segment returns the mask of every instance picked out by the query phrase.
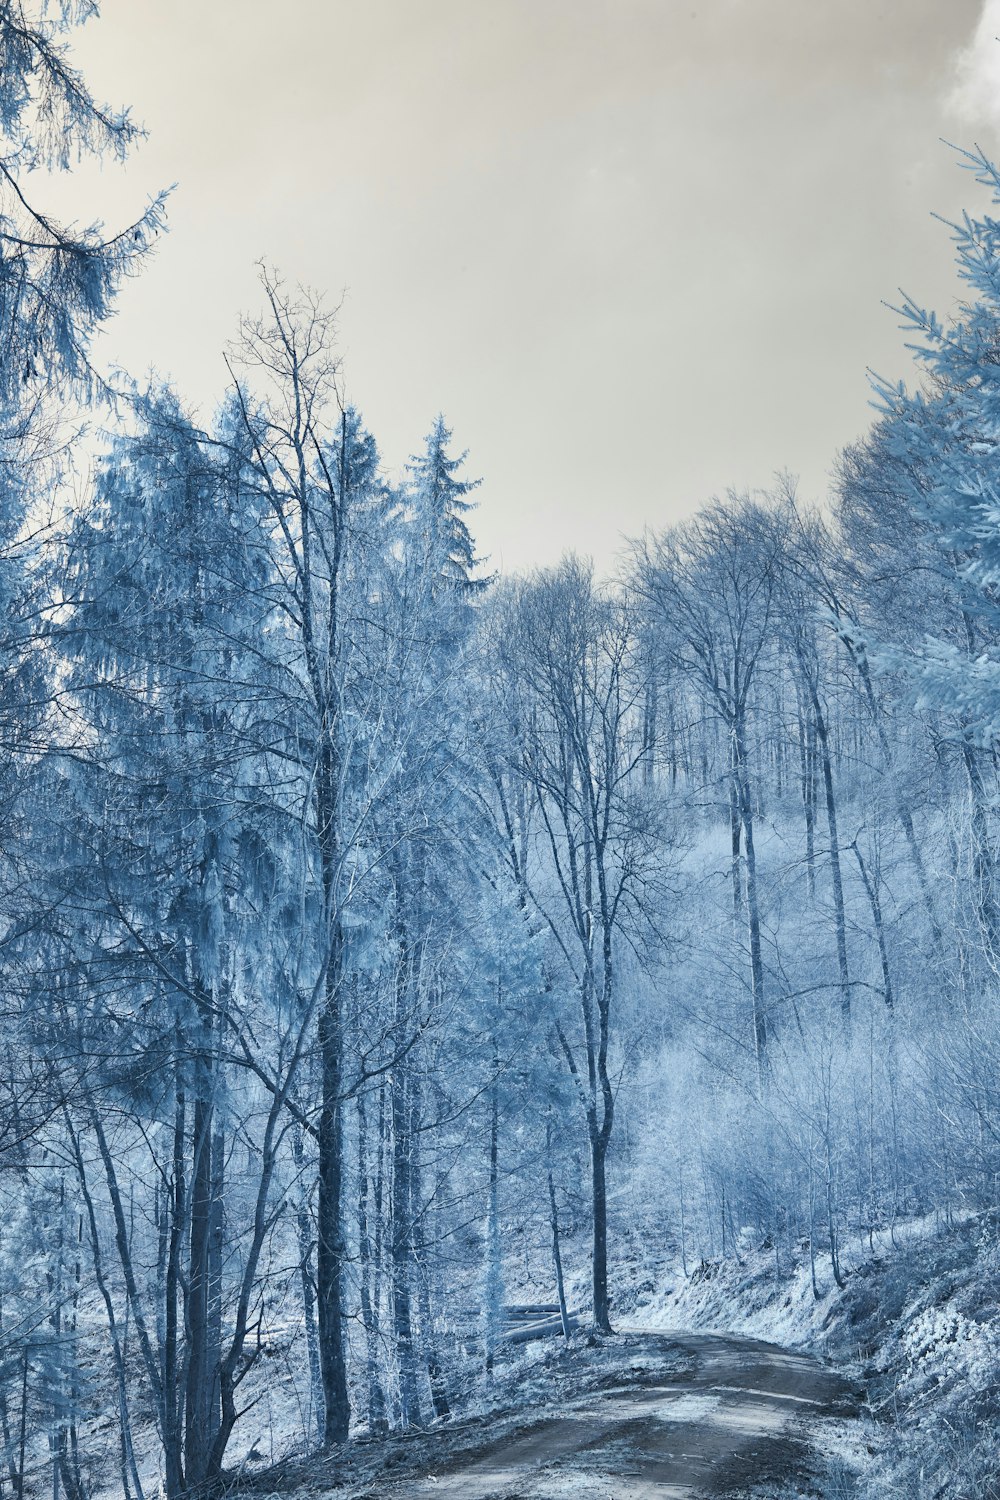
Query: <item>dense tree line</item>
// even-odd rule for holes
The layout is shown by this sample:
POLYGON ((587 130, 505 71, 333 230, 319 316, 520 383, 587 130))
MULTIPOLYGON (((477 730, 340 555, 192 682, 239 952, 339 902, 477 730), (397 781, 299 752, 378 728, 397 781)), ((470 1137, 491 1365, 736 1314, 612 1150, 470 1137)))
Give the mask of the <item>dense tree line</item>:
MULTIPOLYGON (((0 927, 5 1022, 0 1080, 0 1492, 201 1494, 275 1432, 281 1452, 444 1418, 500 1358, 504 1301, 550 1299, 607 1333, 641 1262, 696 1264, 766 1242, 780 1271, 803 1253, 844 1280, 843 1249, 913 1216, 995 1205, 1000 1158, 998 661, 998 226, 986 217, 957 231, 969 304, 948 327, 906 303, 928 370, 917 394, 886 385, 873 431, 841 456, 830 504, 821 515, 800 504, 788 478, 767 495, 734 493, 632 543, 612 584, 575 556, 520 579, 491 577, 470 533, 473 482, 440 417, 402 478, 388 475, 360 414, 344 402, 332 320, 319 300, 263 270, 259 311, 237 330, 215 421, 199 428, 173 390, 110 392, 91 366, 88 341, 160 226, 162 202, 115 238, 63 230, 26 193, 32 165, 69 166, 72 150, 125 152, 137 128, 92 100, 61 49, 64 31, 91 7, 0 5, 0 436, 3 440, 0 927), (114 398, 112 434, 83 493, 69 482, 60 454, 85 402, 114 398)), ((969 160, 998 199, 1000 183, 986 159, 969 160)))

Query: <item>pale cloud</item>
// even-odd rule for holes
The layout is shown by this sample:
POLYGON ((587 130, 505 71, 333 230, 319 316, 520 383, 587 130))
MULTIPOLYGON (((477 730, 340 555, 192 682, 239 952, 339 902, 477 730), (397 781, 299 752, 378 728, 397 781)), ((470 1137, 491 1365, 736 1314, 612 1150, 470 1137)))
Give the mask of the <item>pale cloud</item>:
POLYGON ((959 51, 955 60, 953 77, 945 106, 964 125, 980 129, 987 127, 1000 134, 1000 0, 984 0, 980 16, 970 43, 959 51))
POLYGON ((339 323, 350 397, 363 408, 391 467, 398 470, 441 408, 484 482, 475 530, 494 567, 551 562, 570 544, 612 567, 620 535, 678 519, 727 486, 767 485, 781 467, 800 473, 803 495, 821 500, 835 452, 871 422, 866 366, 894 380, 911 369, 890 303, 900 286, 946 317, 960 293, 948 234, 930 214, 953 218, 986 202, 939 138, 1000 152, 991 127, 1000 112, 999 0, 834 0, 479 0, 286 0, 276 27, 272 0, 102 0, 100 20, 80 30, 74 56, 100 97, 133 102, 150 135, 127 169, 72 173, 54 212, 127 224, 149 191, 178 180, 169 233, 145 273, 128 284, 100 346, 105 358, 141 374, 152 363, 209 417, 227 376, 220 354, 242 310, 256 306, 254 259, 266 254, 287 276, 347 297, 339 323), (962 98, 973 109, 971 125, 944 104, 963 47, 962 98))

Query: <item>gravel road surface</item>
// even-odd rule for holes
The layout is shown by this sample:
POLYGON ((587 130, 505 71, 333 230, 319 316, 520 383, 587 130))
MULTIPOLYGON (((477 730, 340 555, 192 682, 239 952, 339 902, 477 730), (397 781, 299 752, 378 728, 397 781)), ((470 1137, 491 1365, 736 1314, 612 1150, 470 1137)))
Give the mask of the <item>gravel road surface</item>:
POLYGON ((807 1355, 744 1338, 665 1331, 661 1334, 632 1335, 644 1357, 616 1383, 543 1413, 535 1423, 466 1454, 442 1451, 440 1465, 378 1491, 390 1500, 571 1500, 679 1500, 684 1497, 724 1497, 808 1477, 833 1432, 832 1424, 854 1414, 856 1398, 849 1381, 807 1355), (678 1346, 689 1357, 687 1373, 675 1373, 678 1346), (663 1355, 663 1373, 657 1372, 657 1350, 663 1355))

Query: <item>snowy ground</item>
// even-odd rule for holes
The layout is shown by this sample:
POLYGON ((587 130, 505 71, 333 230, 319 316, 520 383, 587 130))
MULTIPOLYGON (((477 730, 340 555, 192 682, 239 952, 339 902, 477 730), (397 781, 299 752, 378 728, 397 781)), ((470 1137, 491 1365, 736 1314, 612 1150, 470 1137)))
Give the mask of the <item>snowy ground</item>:
POLYGON ((348 1500, 429 1500, 430 1496, 467 1500, 597 1500, 678 1500, 682 1497, 769 1494, 784 1483, 806 1486, 822 1467, 821 1455, 850 1428, 857 1397, 850 1384, 813 1357, 752 1340, 701 1335, 626 1332, 599 1343, 576 1340, 573 1347, 523 1367, 516 1407, 407 1438, 357 1444, 341 1459, 317 1460, 260 1481, 290 1500, 336 1495, 348 1500))
MULTIPOLYGON (((678 1327, 737 1333, 832 1353, 831 1331, 849 1312, 850 1301, 836 1284, 828 1257, 818 1254, 815 1262, 816 1296, 809 1259, 804 1247, 795 1264, 778 1263, 772 1251, 747 1247, 740 1256, 704 1264, 686 1276, 678 1265, 628 1314, 630 1325, 643 1328, 678 1327)), ((867 1280, 875 1270, 890 1264, 908 1265, 916 1251, 948 1243, 948 1237, 936 1215, 911 1220, 873 1235, 872 1242, 845 1247, 840 1256, 846 1281, 867 1280)), ((834 1349, 839 1358, 851 1355, 850 1341, 838 1340, 834 1349)), ((972 1215, 952 1221, 957 1232, 971 1221, 972 1215)))
POLYGON ((698 1267, 692 1275, 634 1270, 631 1296, 623 1276, 618 1322, 630 1330, 599 1341, 576 1335, 568 1348, 558 1339, 520 1348, 498 1371, 495 1381, 469 1392, 463 1415, 424 1432, 358 1440, 340 1455, 295 1459, 233 1485, 232 1495, 281 1495, 283 1500, 424 1500, 431 1495, 466 1500, 609 1500, 748 1495, 784 1500, 797 1496, 868 1500, 1000 1500, 997 1433, 1000 1429, 1000 1248, 994 1219, 971 1217, 945 1227, 935 1219, 915 1220, 844 1252, 846 1287, 837 1288, 827 1262, 816 1261, 817 1299, 807 1253, 795 1265, 777 1265, 772 1251, 745 1247, 741 1257, 698 1267))

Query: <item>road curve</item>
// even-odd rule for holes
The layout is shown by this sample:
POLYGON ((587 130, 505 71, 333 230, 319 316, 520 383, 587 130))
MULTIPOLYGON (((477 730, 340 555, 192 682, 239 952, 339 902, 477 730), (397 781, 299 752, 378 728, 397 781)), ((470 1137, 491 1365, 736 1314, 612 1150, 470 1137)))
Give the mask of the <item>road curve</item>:
POLYGON ((852 1415, 857 1405, 850 1382, 807 1355, 757 1341, 728 1336, 668 1332, 630 1335, 629 1343, 641 1356, 620 1381, 545 1412, 534 1424, 465 1455, 444 1455, 436 1470, 380 1492, 396 1500, 445 1500, 672 1500, 733 1496, 753 1486, 777 1484, 809 1475, 834 1421, 852 1415), (678 1346, 688 1357, 689 1368, 682 1376, 675 1373, 678 1346))

